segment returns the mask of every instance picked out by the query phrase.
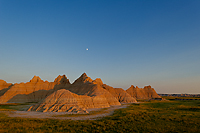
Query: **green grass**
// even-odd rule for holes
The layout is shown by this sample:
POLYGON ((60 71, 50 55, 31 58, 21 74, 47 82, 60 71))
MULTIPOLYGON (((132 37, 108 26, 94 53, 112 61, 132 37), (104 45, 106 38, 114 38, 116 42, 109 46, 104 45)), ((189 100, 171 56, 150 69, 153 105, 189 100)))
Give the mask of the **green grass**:
POLYGON ((169 99, 169 100, 182 99, 199 99, 200 101, 200 97, 181 97, 167 96, 162 96, 162 98, 169 99))
POLYGON ((33 104, 35 103, 8 103, 6 104, 0 104, 0 111, 13 111, 18 110, 19 111, 23 111, 29 108, 28 106, 33 104))
POLYGON ((99 120, 74 121, 70 120, 64 120, 42 119, 15 118, 8 117, 4 114, 0 113, 0 132, 76 132, 80 133, 87 132, 118 132, 122 133, 127 132, 160 132, 164 133, 178 132, 182 133, 183 132, 193 132, 200 133, 200 101, 152 101, 150 102, 146 102, 138 104, 133 104, 126 108, 117 110, 115 112, 112 116, 109 116, 99 120))

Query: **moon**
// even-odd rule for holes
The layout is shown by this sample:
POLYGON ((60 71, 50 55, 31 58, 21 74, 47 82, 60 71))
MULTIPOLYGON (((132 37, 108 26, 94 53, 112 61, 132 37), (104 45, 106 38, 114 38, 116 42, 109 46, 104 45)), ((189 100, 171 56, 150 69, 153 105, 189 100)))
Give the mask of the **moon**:
POLYGON ((86 48, 87 51, 90 49, 86 48))

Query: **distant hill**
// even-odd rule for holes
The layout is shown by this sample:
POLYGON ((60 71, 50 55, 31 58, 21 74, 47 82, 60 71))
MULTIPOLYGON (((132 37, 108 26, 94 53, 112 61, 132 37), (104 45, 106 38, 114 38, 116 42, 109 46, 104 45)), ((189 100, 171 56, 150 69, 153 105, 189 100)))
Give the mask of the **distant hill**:
POLYGON ((178 97, 200 97, 200 94, 157 94, 160 96, 165 96, 178 97))

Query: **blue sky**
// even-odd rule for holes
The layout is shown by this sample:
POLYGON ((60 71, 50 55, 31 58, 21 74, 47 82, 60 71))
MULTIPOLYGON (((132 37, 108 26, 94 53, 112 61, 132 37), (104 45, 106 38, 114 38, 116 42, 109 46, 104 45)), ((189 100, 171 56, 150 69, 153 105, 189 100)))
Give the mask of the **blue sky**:
POLYGON ((65 74, 72 82, 80 76, 84 72, 93 79, 100 77, 105 83, 114 87, 121 87, 126 90, 131 85, 142 87, 146 85, 151 85, 159 93, 200 93, 200 7, 200 0, 194 0, 124 0, 75 0, 73 1, 61 0, 0 0, 0 78, 12 83, 27 82, 35 75, 39 75, 43 80, 53 81, 59 75, 65 74))

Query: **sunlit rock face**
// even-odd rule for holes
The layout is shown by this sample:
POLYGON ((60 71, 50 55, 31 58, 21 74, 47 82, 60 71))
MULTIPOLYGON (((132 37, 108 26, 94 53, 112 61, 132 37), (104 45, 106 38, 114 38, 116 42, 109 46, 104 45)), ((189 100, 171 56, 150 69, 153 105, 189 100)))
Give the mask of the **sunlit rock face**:
POLYGON ((5 81, 0 79, 0 96, 2 96, 6 91, 10 89, 10 88, 13 84, 12 83, 8 83, 5 81))
POLYGON ((70 84, 68 79, 64 76, 60 76, 60 74, 56 79, 56 81, 54 82, 43 81, 39 76, 34 76, 29 82, 25 83, 17 83, 10 87, 0 98, 0 103, 13 102, 17 103, 20 102, 38 102, 43 99, 50 94, 54 92, 54 91, 64 87, 67 83, 68 85, 70 84))
POLYGON ((88 77, 86 73, 83 73, 79 78, 75 80, 73 84, 81 84, 89 82, 89 83, 93 81, 90 77, 88 77))
POLYGON ((133 97, 137 99, 146 99, 157 98, 161 98, 156 92, 153 87, 152 89, 151 86, 146 86, 143 88, 139 88, 136 86, 135 88, 132 84, 131 87, 126 90, 127 94, 128 93, 133 97))
POLYGON ((5 81, 0 79, 0 90, 7 88, 12 85, 12 83, 8 83, 5 81))
POLYGON ((97 82, 97 80, 93 80, 84 73, 67 89, 70 91, 76 94, 81 95, 86 95, 92 97, 97 97, 93 99, 100 104, 99 105, 95 105, 96 107, 101 106, 103 107, 105 103, 105 106, 109 105, 121 105, 119 101, 110 93, 101 86, 102 80, 101 82, 99 78, 97 82))

